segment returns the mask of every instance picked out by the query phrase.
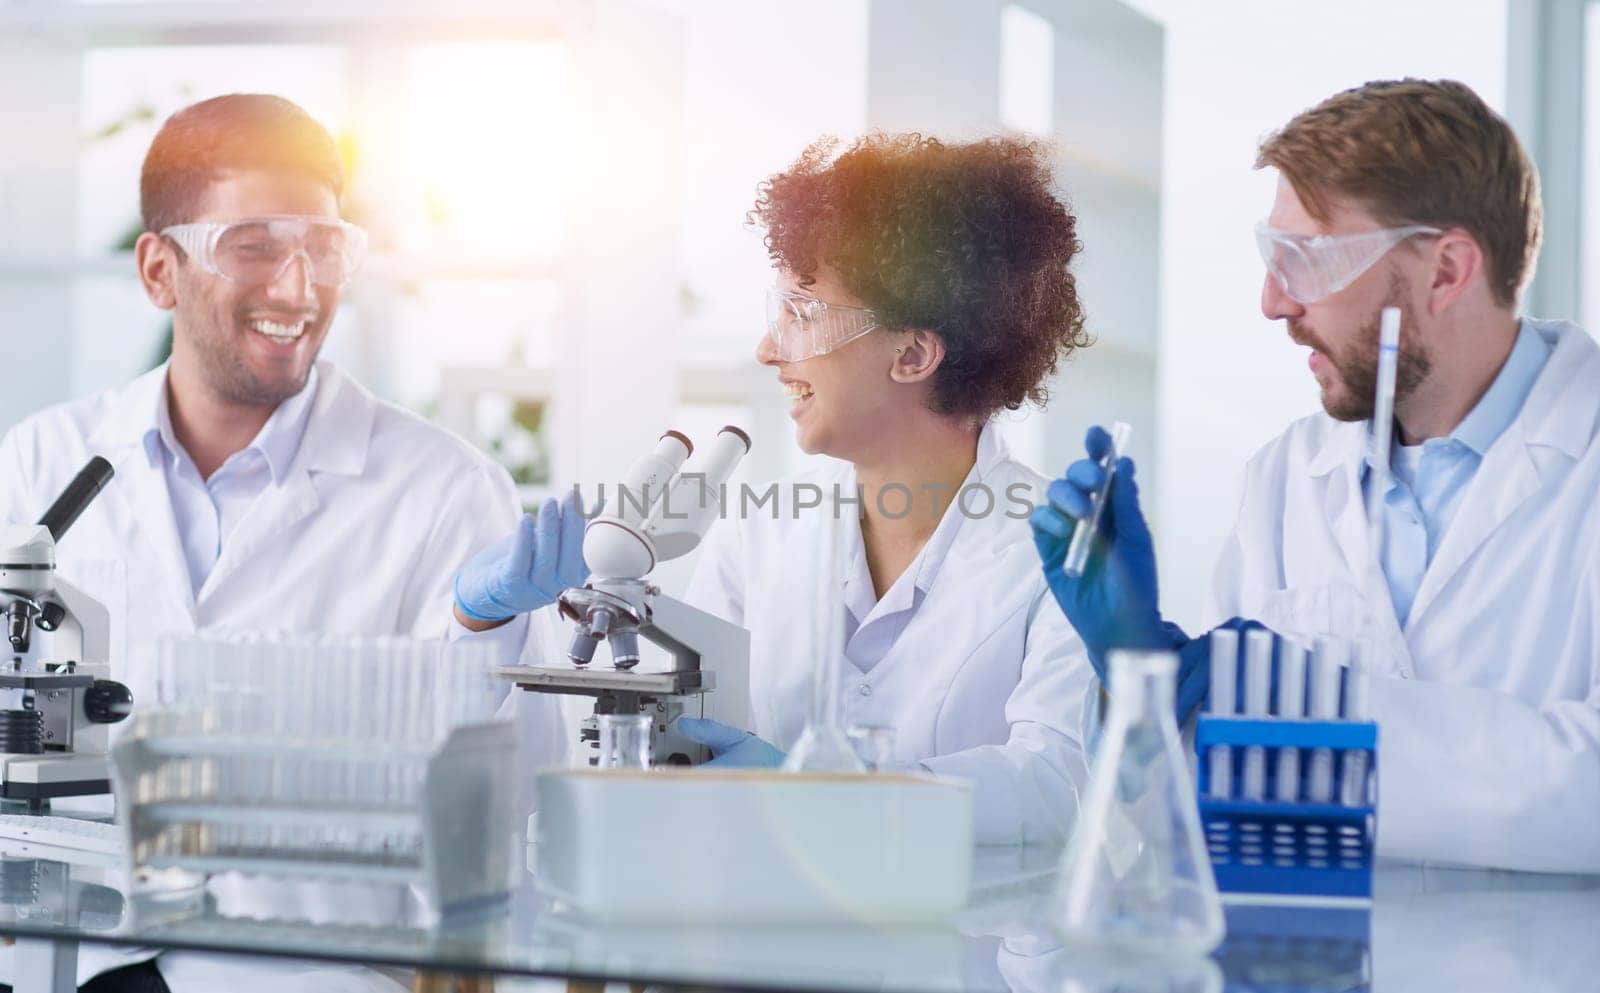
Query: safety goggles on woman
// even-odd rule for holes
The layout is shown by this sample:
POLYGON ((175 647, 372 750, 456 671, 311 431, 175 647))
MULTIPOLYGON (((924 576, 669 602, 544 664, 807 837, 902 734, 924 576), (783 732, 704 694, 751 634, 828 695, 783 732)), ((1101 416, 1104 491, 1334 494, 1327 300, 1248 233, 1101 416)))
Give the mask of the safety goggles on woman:
POLYGON ((1441 229, 1423 225, 1412 225, 1344 235, 1302 235, 1278 230, 1261 223, 1255 229, 1257 245, 1266 267, 1288 296, 1302 304, 1312 304, 1350 285, 1394 247, 1408 238, 1425 235, 1435 236, 1443 233, 1441 229))
POLYGON ((362 262, 367 248, 367 235, 361 228, 341 220, 315 216, 273 215, 223 222, 205 222, 171 225, 159 233, 175 242, 200 269, 238 283, 250 285, 268 285, 279 280, 294 258, 303 259, 311 283, 337 289, 347 282, 362 262))
POLYGON ((774 344, 777 356, 781 361, 796 362, 831 352, 881 326, 875 313, 868 309, 829 304, 810 296, 778 288, 771 288, 766 295, 767 332, 774 344))

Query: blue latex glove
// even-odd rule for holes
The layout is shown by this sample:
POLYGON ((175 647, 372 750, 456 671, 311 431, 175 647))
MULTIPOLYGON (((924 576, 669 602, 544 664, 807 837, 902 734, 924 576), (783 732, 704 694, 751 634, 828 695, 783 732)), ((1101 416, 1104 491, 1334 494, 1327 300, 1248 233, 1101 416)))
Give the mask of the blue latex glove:
POLYGON ((1047 583, 1064 613, 1083 639, 1096 672, 1105 682, 1107 656, 1118 648, 1180 650, 1189 640, 1182 630, 1161 618, 1153 540, 1139 505, 1134 463, 1126 456, 1118 460, 1099 530, 1082 577, 1067 576, 1063 560, 1079 519, 1088 516, 1091 498, 1105 478, 1098 461, 1110 450, 1111 438, 1105 430, 1095 425, 1084 439, 1088 458, 1070 464, 1064 477, 1053 482, 1048 489, 1048 503, 1036 509, 1030 517, 1036 547, 1042 560, 1047 583))
POLYGON ((784 752, 754 734, 708 719, 681 717, 673 724, 679 735, 710 748, 714 757, 705 765, 714 767, 761 768, 779 768, 786 757, 784 752))
MULTIPOLYGON (((1088 515, 1092 495, 1105 479, 1099 462, 1110 449, 1110 435, 1097 425, 1089 430, 1084 441, 1088 458, 1072 463, 1064 477, 1050 484, 1048 504, 1036 509, 1029 518, 1049 588, 1088 649, 1089 659, 1103 685, 1109 685, 1106 664, 1110 651, 1121 648, 1167 650, 1178 653, 1174 708, 1180 725, 1208 698, 1210 675, 1209 633, 1191 639, 1180 627, 1161 618, 1153 539, 1139 505, 1134 463, 1126 456, 1118 460, 1097 537, 1082 577, 1070 577, 1064 571, 1064 558, 1078 520, 1088 515)), ((1243 637, 1246 630, 1263 627, 1259 623, 1235 618, 1220 626, 1241 633, 1237 700, 1243 700, 1243 637)), ((1277 699, 1278 646, 1275 640, 1270 700, 1277 699)))
POLYGON ((560 502, 547 498, 536 517, 525 514, 519 522, 516 531, 473 556, 457 575, 454 586, 456 606, 467 616, 483 622, 501 621, 554 603, 562 590, 582 585, 590 575, 582 555, 585 521, 572 492, 560 502))

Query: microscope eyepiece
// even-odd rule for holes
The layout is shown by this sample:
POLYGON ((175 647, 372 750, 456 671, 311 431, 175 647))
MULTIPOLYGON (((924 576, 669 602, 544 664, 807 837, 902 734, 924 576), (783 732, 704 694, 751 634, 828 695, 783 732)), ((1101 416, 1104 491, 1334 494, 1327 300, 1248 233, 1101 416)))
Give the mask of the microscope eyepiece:
POLYGON ((100 456, 94 456, 77 474, 37 523, 47 528, 53 540, 58 541, 115 473, 111 462, 100 456))

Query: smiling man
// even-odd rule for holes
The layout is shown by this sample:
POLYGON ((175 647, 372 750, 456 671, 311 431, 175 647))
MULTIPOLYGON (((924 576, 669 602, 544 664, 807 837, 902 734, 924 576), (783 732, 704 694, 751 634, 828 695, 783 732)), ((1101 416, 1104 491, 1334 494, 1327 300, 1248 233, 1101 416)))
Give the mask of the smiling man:
MULTIPOLYGON (((522 650, 524 620, 473 633, 451 617, 451 580, 464 559, 519 521, 515 491, 507 472, 458 438, 376 398, 320 355, 346 286, 365 254, 366 235, 339 216, 342 164, 331 135, 297 106, 273 95, 232 95, 204 101, 174 114, 156 135, 143 165, 139 194, 145 229, 136 246, 137 271, 150 301, 173 317, 171 360, 123 387, 45 410, 14 426, 0 443, 0 509, 8 522, 32 522, 91 454, 109 458, 117 475, 65 538, 57 556, 60 574, 105 604, 112 615, 112 674, 132 687, 137 702, 154 699, 154 664, 158 639, 208 627, 351 635, 493 639, 509 661, 522 650)), ((402 988, 375 973, 343 968, 163 955, 159 970, 146 962, 99 977, 96 989, 310 988, 402 988)), ((531 763, 558 753, 564 739, 554 709, 541 694, 516 694, 520 732, 531 763)), ((80 979, 128 954, 86 948, 80 979)))
MULTIPOLYGON (((1600 557, 1600 348, 1581 327, 1519 316, 1519 298, 1538 254, 1542 213, 1536 171, 1507 123, 1459 82, 1375 82, 1340 94, 1296 117, 1262 144, 1257 165, 1280 173, 1275 203, 1256 235, 1267 270, 1261 306, 1309 355, 1324 411, 1297 421, 1250 460, 1235 530, 1226 543, 1213 586, 1217 617, 1250 618, 1301 641, 1329 633, 1351 636, 1351 617, 1373 616, 1378 638, 1370 705, 1380 728, 1378 854, 1419 860, 1547 871, 1600 871, 1600 557), (1389 486, 1380 496, 1386 540, 1376 563, 1368 551, 1365 497, 1374 480, 1370 451, 1380 310, 1391 305, 1402 311, 1389 486)), ((1160 620, 1151 538, 1139 510, 1130 462, 1115 474, 1104 551, 1080 580, 1063 575, 1058 548, 1104 475, 1087 459, 1071 466, 1034 519, 1037 543, 1058 600, 1097 657, 1124 643, 1172 648, 1182 653, 1180 691, 1192 707, 1206 691, 1205 643, 1160 620)), ((1104 452, 1104 432, 1090 432, 1090 455, 1104 452)))

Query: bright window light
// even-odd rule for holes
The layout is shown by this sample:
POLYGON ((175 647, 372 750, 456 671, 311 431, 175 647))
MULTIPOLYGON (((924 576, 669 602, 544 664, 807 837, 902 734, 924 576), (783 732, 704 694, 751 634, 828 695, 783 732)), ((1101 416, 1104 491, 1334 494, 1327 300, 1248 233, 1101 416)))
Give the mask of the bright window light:
POLYGON ((573 143, 568 111, 568 63, 566 46, 553 42, 467 42, 420 45, 409 53, 404 111, 407 130, 407 185, 424 208, 413 215, 406 241, 416 249, 468 258, 511 260, 548 257, 557 253, 563 240, 573 143))
POLYGON ((1048 136, 1053 130, 1054 63, 1055 36, 1054 26, 1044 17, 1014 3, 1003 8, 1001 16, 1001 52, 999 89, 1000 119, 1009 127, 1040 136, 1048 136))

